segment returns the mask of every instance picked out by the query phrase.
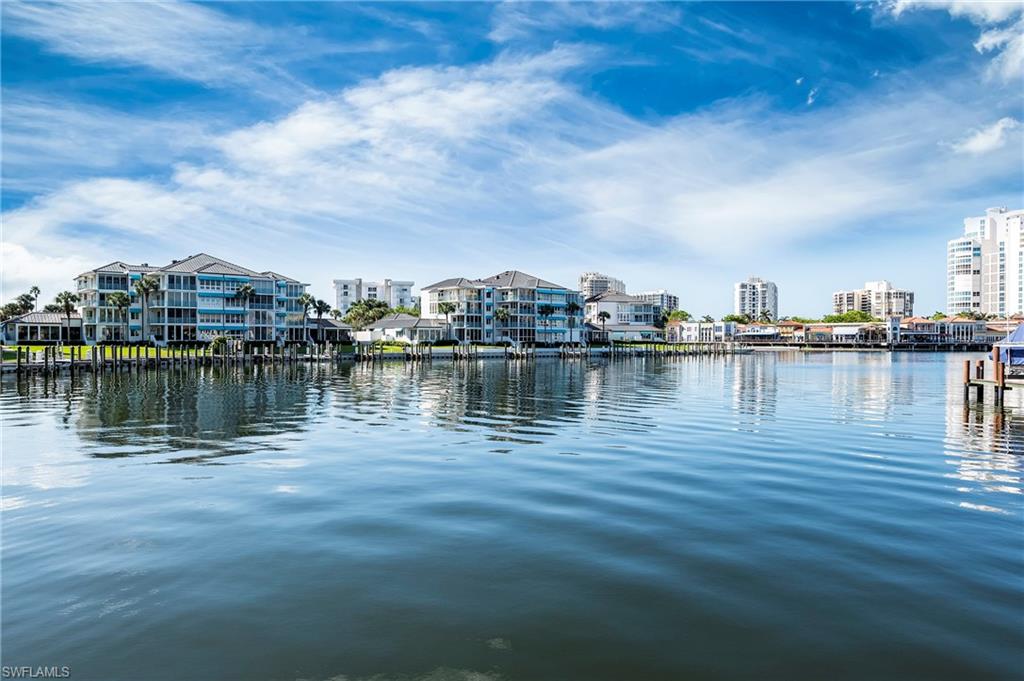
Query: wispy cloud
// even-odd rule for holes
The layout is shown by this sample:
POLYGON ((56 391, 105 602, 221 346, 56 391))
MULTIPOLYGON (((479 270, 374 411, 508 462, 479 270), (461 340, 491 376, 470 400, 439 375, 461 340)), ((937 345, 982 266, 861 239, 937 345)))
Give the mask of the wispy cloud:
POLYGON ((961 0, 893 0, 876 5, 884 12, 896 17, 913 10, 945 10, 953 17, 964 18, 985 29, 973 45, 979 53, 994 53, 988 75, 1006 82, 1018 82, 1024 75, 1024 3, 1012 0, 1003 1, 961 0))
POLYGON ((658 122, 643 123, 568 86, 567 71, 585 62, 587 50, 565 46, 538 55, 506 55, 476 66, 402 68, 356 84, 331 97, 310 100, 284 117, 209 137, 205 162, 175 162, 168 180, 101 178, 69 184, 3 216, 8 241, 27 250, 57 248, 73 233, 79 253, 103 252, 112 242, 180 250, 220 248, 243 253, 286 235, 305 268, 324 267, 326 280, 340 253, 359 253, 382 238, 406 245, 409 255, 443 243, 448 259, 481 263, 501 260, 513 252, 537 265, 570 248, 583 260, 587 248, 604 253, 651 241, 663 252, 685 252, 714 261, 779 252, 800 239, 838 233, 870 220, 922 209, 947 194, 1019 172, 1019 159, 1007 154, 942 163, 940 156, 954 151, 940 144, 979 124, 974 108, 956 106, 963 93, 945 94, 893 82, 889 96, 871 96, 788 115, 769 110, 768 102, 750 97, 658 122))
POLYGON ((304 31, 284 27, 270 28, 224 14, 207 6, 185 2, 78 2, 62 3, 17 1, 3 3, 4 32, 41 42, 49 50, 81 61, 119 66, 141 66, 177 79, 198 82, 208 86, 244 86, 255 94, 275 98, 314 94, 315 90, 291 75, 286 64, 320 53, 380 52, 390 49, 388 42, 378 40, 362 43, 328 44, 304 31))
POLYGON ((678 7, 672 4, 639 2, 556 2, 544 3, 522 2, 502 2, 496 6, 493 12, 489 37, 492 41, 502 43, 540 33, 582 27, 607 30, 625 27, 644 32, 670 29, 681 21, 682 13, 678 7))
POLYGON ((1021 123, 1012 117, 1004 117, 989 126, 976 130, 966 137, 951 146, 958 153, 977 155, 989 153, 1003 147, 1006 143, 1012 131, 1018 128, 1021 123))

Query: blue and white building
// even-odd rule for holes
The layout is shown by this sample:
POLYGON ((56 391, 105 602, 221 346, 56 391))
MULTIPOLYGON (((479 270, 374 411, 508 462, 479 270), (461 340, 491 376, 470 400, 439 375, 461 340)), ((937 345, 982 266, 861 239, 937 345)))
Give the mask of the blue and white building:
POLYGON ((203 342, 222 336, 260 342, 298 342, 307 337, 303 327, 303 309, 298 301, 309 285, 272 271, 258 272, 206 254, 196 254, 161 267, 153 267, 145 263, 137 265, 116 261, 79 275, 76 280, 84 341, 88 344, 128 341, 133 342, 178 343, 203 342), (144 301, 135 291, 135 284, 143 277, 155 278, 160 288, 144 301), (116 292, 128 293, 131 302, 126 319, 122 319, 119 310, 109 304, 110 295, 116 292), (238 291, 248 283, 255 292, 250 298, 239 297, 238 291))
POLYGON ((581 341, 583 333, 583 300, 579 292, 519 271, 508 271, 482 279, 454 278, 443 280, 421 289, 421 317, 445 321, 451 337, 461 342, 559 343, 581 341), (446 316, 439 307, 444 302, 454 303, 455 311, 446 316))

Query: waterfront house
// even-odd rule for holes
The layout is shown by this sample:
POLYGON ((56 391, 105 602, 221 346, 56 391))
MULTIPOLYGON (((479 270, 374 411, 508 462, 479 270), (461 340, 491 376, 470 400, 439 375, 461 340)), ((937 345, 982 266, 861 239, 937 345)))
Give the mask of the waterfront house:
POLYGON ((82 342, 82 317, 75 311, 69 319, 64 313, 48 312, 30 312, 9 319, 0 324, 0 336, 5 344, 39 345, 63 343, 78 344, 82 342))
POLYGON ((355 340, 362 342, 374 342, 380 340, 412 344, 442 340, 447 337, 447 326, 443 320, 418 317, 406 314, 390 314, 368 325, 363 329, 354 333, 355 340))
POLYGON ((88 344, 128 341, 132 342, 179 343, 207 342, 218 336, 261 342, 300 342, 313 339, 308 329, 316 322, 307 318, 304 329, 302 307, 298 301, 309 285, 272 271, 259 272, 201 252, 158 268, 147 264, 135 265, 116 261, 81 274, 76 279, 82 317, 84 341, 88 344), (110 295, 116 292, 126 293, 131 297, 126 319, 121 318, 121 312, 108 303, 110 295), (144 299, 135 293, 135 285, 143 276, 157 280, 158 289, 144 299), (238 297, 239 290, 246 285, 252 286, 253 294, 249 298, 238 297))
POLYGON ((803 323, 787 320, 776 323, 775 326, 778 329, 780 340, 786 342, 795 341, 797 332, 802 332, 804 327, 803 323))
POLYGON ((653 326, 656 320, 654 303, 639 297, 617 292, 609 291, 587 299, 584 306, 585 320, 592 324, 600 324, 602 312, 608 315, 606 325, 624 326, 630 325, 653 326))
POLYGON ((663 336, 663 330, 652 325, 634 324, 593 323, 588 321, 585 326, 588 337, 592 342, 627 341, 648 341, 661 340, 663 336))
POLYGON ((460 342, 494 343, 499 342, 551 344, 565 342, 577 342, 583 339, 582 297, 579 292, 519 271, 512 270, 481 279, 459 277, 442 280, 423 289, 421 297, 421 318, 443 321, 450 329, 451 337, 460 342), (449 302, 455 309, 446 315, 441 306, 449 302), (571 304, 580 311, 570 313, 571 304))
POLYGON ((734 340, 742 342, 767 343, 779 341, 781 337, 778 325, 753 323, 739 326, 734 340))
POLYGON ((722 342, 733 341, 738 331, 738 324, 734 322, 693 322, 671 321, 666 325, 665 332, 667 341, 673 343, 722 342))

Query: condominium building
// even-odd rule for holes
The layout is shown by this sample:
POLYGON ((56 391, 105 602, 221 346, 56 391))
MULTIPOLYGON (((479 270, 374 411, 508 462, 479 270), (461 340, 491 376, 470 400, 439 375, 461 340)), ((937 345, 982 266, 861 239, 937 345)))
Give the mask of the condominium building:
POLYGON ((626 289, 624 282, 622 280, 596 272, 585 272, 580 276, 579 283, 580 292, 584 300, 588 299, 606 292, 625 293, 626 289))
POLYGON ((582 299, 579 292, 519 271, 507 271, 484 279, 450 278, 422 289, 421 317, 444 320, 452 337, 460 341, 479 342, 552 343, 581 340, 582 332, 582 299), (452 303, 455 309, 446 315, 441 307, 442 303, 452 303))
POLYGON ((304 339, 303 310, 298 300, 309 285, 271 271, 258 272, 206 254, 196 254, 160 267, 116 261, 79 275, 76 280, 85 343, 129 341, 180 342, 204 342, 219 336, 266 342, 300 341, 304 339), (128 294, 130 301, 126 319, 121 319, 121 311, 110 304, 110 295, 117 292, 128 294), (144 277, 153 278, 159 287, 144 299, 135 292, 135 284, 144 277), (246 284, 252 288, 251 295, 244 295, 246 284))
POLYGON ((653 325, 656 319, 655 307, 653 303, 636 296, 609 291, 586 299, 584 307, 584 315, 587 322, 594 324, 602 324, 602 312, 607 313, 606 324, 619 325, 653 325))
POLYGON ((363 300, 381 300, 385 302, 392 308, 400 307, 411 308, 418 302, 413 293, 414 281, 385 279, 381 281, 365 281, 357 277, 356 279, 337 279, 333 280, 336 297, 335 307, 343 314, 347 313, 353 303, 363 300))
POLYGON ((660 316, 661 312, 671 312, 679 309, 679 300, 677 296, 668 292, 664 289, 637 293, 632 295, 642 300, 652 303, 655 307, 655 315, 660 316))
POLYGON ((738 315, 746 315, 752 319, 759 319, 765 311, 773 320, 778 318, 778 291, 776 283, 752 276, 746 282, 739 282, 734 285, 734 313, 738 315))
POLYGON ((947 250, 947 313, 953 314, 972 312, 1005 316, 1024 312, 1024 210, 1010 211, 1004 207, 987 209, 985 216, 965 218, 964 223, 964 236, 948 241, 947 250))
POLYGON ((889 281, 880 281, 866 282, 863 289, 844 291, 838 291, 833 294, 833 312, 837 315, 852 311, 861 311, 867 313, 876 318, 901 317, 913 317, 914 293, 910 291, 895 288, 889 281))

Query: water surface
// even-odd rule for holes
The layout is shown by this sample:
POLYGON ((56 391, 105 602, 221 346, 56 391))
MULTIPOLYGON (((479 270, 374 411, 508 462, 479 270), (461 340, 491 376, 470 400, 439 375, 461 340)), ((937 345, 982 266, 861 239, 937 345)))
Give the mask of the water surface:
POLYGON ((1006 409, 964 407, 959 383, 962 355, 780 354, 698 359, 458 364, 175 370, 101 377, 4 379, 0 388, 3 447, 2 589, 3 665, 70 665, 73 679, 356 680, 737 679, 1020 679, 1024 641, 1024 547, 1021 466, 1024 438, 1022 395, 1010 394, 1006 409))

